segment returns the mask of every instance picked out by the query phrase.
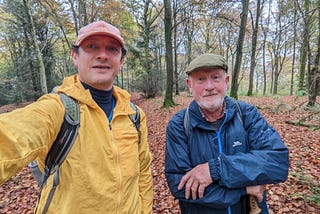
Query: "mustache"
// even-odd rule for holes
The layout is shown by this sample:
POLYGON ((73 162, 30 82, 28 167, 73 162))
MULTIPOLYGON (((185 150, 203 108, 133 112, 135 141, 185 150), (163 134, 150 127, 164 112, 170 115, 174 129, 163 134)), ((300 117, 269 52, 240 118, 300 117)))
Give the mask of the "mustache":
POLYGON ((203 96, 205 97, 210 96, 214 96, 218 94, 214 92, 209 92, 207 94, 206 92, 203 96))

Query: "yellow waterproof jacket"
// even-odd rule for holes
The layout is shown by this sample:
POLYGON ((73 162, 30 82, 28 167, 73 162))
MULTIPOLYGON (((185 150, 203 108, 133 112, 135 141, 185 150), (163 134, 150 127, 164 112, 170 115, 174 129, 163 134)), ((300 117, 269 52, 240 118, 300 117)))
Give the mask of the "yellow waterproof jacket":
MULTIPOLYGON (((103 110, 95 103, 89 91, 84 89, 76 74, 64 79, 62 86, 58 87, 57 91, 62 92, 78 100, 80 108, 80 126, 77 138, 70 152, 60 168, 60 183, 55 192, 47 213, 62 214, 115 213, 131 214, 152 213, 153 193, 152 186, 151 163, 152 159, 147 140, 146 116, 140 108, 141 119, 140 117, 141 143, 135 127, 128 115, 136 113, 130 106, 130 94, 114 85, 114 95, 116 102, 112 120, 110 125, 103 110)), ((43 168, 46 156, 59 131, 64 118, 65 109, 58 94, 48 94, 43 96, 37 101, 24 108, 18 109, 9 113, 0 114, 0 185, 14 175, 30 162, 36 158, 41 168, 43 168)), ((42 192, 38 207, 37 213, 41 213, 52 185, 52 180, 54 176, 50 176, 42 192)))

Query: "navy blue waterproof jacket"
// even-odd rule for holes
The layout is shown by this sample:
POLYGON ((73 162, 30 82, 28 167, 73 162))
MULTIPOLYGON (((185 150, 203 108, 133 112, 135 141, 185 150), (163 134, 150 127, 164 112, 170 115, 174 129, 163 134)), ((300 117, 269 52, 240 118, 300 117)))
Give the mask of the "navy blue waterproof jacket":
MULTIPOLYGON (((189 107, 189 126, 188 136, 186 135, 184 123, 185 109, 180 111, 172 117, 167 126, 166 139, 166 147, 165 170, 166 177, 170 190, 174 197, 178 199, 182 214, 204 214, 245 213, 244 200, 246 193, 246 186, 266 184, 272 184, 283 182, 287 179, 289 164, 289 159, 288 150, 281 139, 279 135, 267 122, 258 111, 256 107, 243 102, 238 102, 242 113, 242 117, 239 113, 238 108, 234 100, 225 96, 226 108, 226 112, 224 121, 219 130, 215 132, 203 118, 196 102, 192 101, 189 107), (185 189, 178 190, 178 185, 183 175, 198 165, 207 162, 209 163, 210 173, 214 182, 206 188, 205 193, 203 198, 194 200, 185 198, 185 189)), ((259 205, 263 213, 267 213, 266 195, 264 193, 264 200, 259 205)))

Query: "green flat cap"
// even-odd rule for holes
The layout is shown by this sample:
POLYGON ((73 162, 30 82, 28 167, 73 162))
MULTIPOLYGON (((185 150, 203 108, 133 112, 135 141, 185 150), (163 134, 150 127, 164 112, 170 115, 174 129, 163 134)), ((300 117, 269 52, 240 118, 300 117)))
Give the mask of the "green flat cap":
POLYGON ((225 70, 225 72, 227 72, 228 68, 225 58, 220 55, 206 53, 200 55, 193 60, 191 62, 188 66, 185 73, 189 75, 192 71, 202 68, 221 68, 225 70))

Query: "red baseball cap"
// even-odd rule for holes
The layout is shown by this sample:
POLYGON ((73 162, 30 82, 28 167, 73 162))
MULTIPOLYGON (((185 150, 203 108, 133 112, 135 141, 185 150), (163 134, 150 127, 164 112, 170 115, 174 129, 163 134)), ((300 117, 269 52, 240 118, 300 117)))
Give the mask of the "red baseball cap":
POLYGON ((78 37, 76 41, 75 45, 79 46, 85 39, 91 36, 96 35, 102 35, 109 36, 113 38, 119 42, 124 49, 125 46, 124 41, 119 30, 114 26, 106 22, 102 21, 95 21, 97 22, 93 22, 81 28, 79 32, 78 37))

